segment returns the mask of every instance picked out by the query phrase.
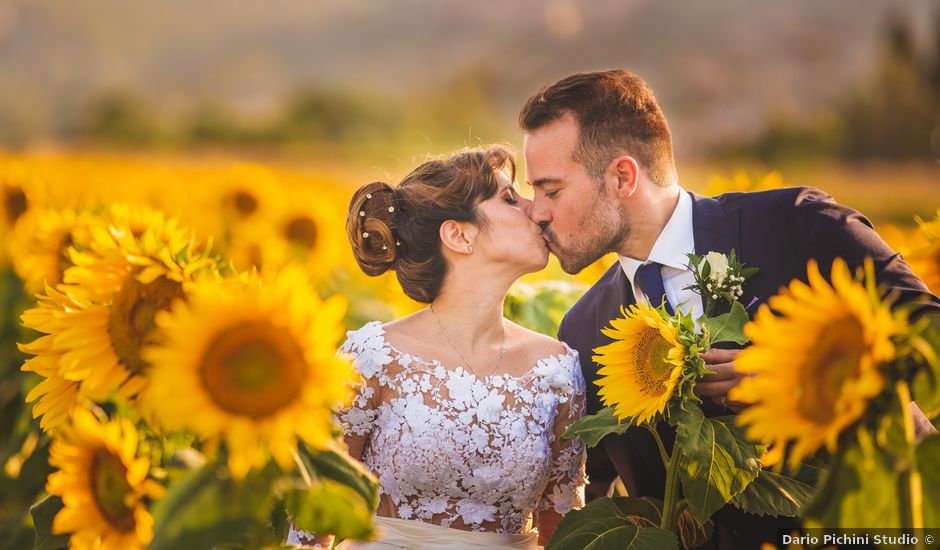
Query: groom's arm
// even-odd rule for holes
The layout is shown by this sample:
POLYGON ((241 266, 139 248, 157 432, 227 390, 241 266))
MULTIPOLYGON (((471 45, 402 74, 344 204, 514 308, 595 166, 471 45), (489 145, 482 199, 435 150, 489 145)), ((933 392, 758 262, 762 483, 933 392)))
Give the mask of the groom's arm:
POLYGON ((835 202, 830 195, 816 188, 802 188, 796 197, 792 217, 792 241, 799 256, 804 263, 813 258, 818 262, 821 274, 828 275, 831 271, 831 265, 835 258, 842 257, 852 269, 863 266, 866 258, 872 258, 877 282, 887 291, 898 294, 897 303, 915 305, 917 316, 925 314, 940 314, 940 299, 930 293, 923 281, 915 275, 900 254, 891 249, 875 230, 871 222, 859 212, 835 202))

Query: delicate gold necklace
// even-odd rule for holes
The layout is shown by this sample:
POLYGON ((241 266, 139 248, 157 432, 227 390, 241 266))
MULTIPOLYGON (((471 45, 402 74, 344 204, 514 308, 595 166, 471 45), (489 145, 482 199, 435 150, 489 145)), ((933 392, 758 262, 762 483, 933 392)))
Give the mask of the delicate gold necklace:
MULTIPOLYGON (((453 349, 471 372, 480 377, 479 373, 473 369, 471 365, 461 353, 445 329, 440 319, 430 304, 429 304, 428 308, 436 320, 443 334, 453 349)), ((504 327, 503 336, 503 341, 499 351, 498 359, 494 368, 488 376, 490 376, 494 373, 499 370, 500 365, 506 350, 507 332, 504 327)))

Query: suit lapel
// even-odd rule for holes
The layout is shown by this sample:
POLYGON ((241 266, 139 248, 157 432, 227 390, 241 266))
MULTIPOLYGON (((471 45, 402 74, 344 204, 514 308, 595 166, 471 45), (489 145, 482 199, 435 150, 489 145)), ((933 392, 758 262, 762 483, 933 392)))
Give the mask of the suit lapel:
POLYGON ((696 254, 704 255, 713 250, 728 255, 733 248, 740 254, 740 233, 739 228, 740 212, 736 210, 729 215, 719 201, 713 198, 706 197, 690 192, 693 200, 693 225, 695 248, 696 254))
MULTIPOLYGON (((740 211, 736 210, 729 214, 718 200, 693 193, 689 193, 693 200, 693 229, 696 255, 704 255, 713 251, 729 255, 732 249, 736 250, 736 254, 740 259, 742 252, 740 246, 740 211)), ((727 303, 723 303, 718 306, 717 315, 731 310, 727 303)))
POLYGON ((603 345, 610 341, 607 337, 600 333, 600 329, 608 327, 611 320, 621 316, 621 306, 633 304, 635 299, 626 276, 619 262, 615 261, 611 268, 611 278, 605 283, 606 287, 601 294, 596 312, 595 324, 598 328, 598 345, 603 345))

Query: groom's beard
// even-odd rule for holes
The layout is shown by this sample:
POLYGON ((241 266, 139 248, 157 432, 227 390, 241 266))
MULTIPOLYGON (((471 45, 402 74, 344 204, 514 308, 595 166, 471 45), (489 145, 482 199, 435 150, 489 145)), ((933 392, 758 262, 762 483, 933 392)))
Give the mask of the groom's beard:
POLYGON ((594 211, 598 215, 587 215, 580 225, 581 229, 569 244, 562 245, 555 234, 549 226, 542 227, 542 231, 550 251, 556 255, 563 270, 569 274, 576 274, 608 253, 618 250, 629 234, 629 228, 619 213, 607 204, 608 208, 599 209, 589 208, 589 212, 594 211))

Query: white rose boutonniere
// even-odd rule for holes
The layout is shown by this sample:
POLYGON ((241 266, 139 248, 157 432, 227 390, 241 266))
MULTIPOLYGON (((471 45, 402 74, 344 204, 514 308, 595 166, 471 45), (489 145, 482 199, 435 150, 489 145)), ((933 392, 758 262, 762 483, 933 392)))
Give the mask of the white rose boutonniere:
POLYGON ((758 267, 746 267, 738 260, 733 249, 728 256, 712 250, 703 256, 692 254, 688 254, 695 279, 695 284, 688 287, 701 295, 705 309, 705 315, 709 317, 713 316, 719 303, 725 301, 731 305, 742 295, 744 282, 758 272, 758 267))

